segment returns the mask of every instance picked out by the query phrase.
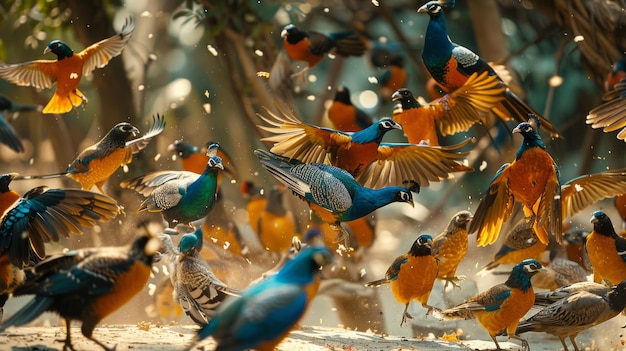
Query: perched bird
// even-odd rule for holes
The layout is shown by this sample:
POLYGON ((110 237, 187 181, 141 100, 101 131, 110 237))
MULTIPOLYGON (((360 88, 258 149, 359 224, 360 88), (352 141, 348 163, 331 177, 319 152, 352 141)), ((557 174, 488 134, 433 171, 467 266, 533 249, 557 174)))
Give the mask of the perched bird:
POLYGON ((471 319, 476 318, 481 325, 489 334, 496 345, 497 350, 501 350, 495 335, 505 328, 509 337, 521 341, 523 350, 529 351, 528 342, 517 335, 516 331, 519 321, 530 309, 534 304, 535 296, 531 282, 531 277, 544 269, 540 263, 533 259, 526 259, 514 266, 508 278, 504 283, 496 285, 456 306, 441 312, 444 319, 471 319))
POLYGON ((373 118, 353 104, 350 97, 350 90, 346 87, 342 86, 337 89, 333 101, 328 110, 328 117, 335 129, 345 132, 357 132, 366 128, 373 124, 373 118))
POLYGON ((477 275, 482 276, 488 271, 493 269, 503 264, 516 264, 525 259, 531 258, 539 260, 542 254, 546 249, 548 245, 540 241, 533 229, 535 218, 531 216, 530 218, 521 218, 518 222, 508 233, 498 252, 494 255, 494 259, 479 271, 477 275))
POLYGON ((524 139, 517 152, 515 160, 509 164, 503 165, 491 181, 488 189, 480 202, 468 229, 470 233, 478 232, 477 241, 479 246, 491 245, 498 237, 503 224, 511 215, 515 200, 522 204, 526 216, 535 216, 533 228, 539 239, 544 244, 548 244, 548 232, 554 234, 561 242, 562 224, 561 189, 558 167, 546 148, 538 133, 539 125, 539 120, 533 116, 529 116, 529 122, 522 122, 514 129, 512 133, 520 133, 524 139))
POLYGON ((355 33, 349 31, 325 35, 314 31, 305 31, 298 28, 292 24, 287 24, 281 32, 284 47, 287 54, 292 60, 306 62, 307 66, 299 72, 293 74, 292 77, 299 77, 303 80, 306 73, 323 59, 324 55, 332 51, 338 55, 346 57, 351 56, 362 56, 366 49, 364 41, 355 33))
POLYGON ((399 89, 405 87, 407 84, 409 76, 405 68, 406 60, 404 56, 398 53, 391 53, 386 64, 381 67, 377 66, 383 69, 383 73, 377 76, 377 80, 379 88, 379 95, 384 99, 390 99, 392 94, 399 89))
POLYGON ((319 268, 332 262, 332 255, 326 248, 319 246, 306 247, 291 259, 287 261, 277 274, 273 274, 242 292, 240 297, 234 297, 227 300, 219 307, 211 323, 201 329, 198 334, 198 341, 211 335, 217 344, 216 350, 243 350, 247 349, 266 350, 273 350, 287 335, 296 322, 301 318, 317 291, 320 279, 318 275, 319 268))
POLYGON ((202 247, 202 235, 198 229, 195 233, 184 234, 181 238, 179 244, 179 253, 174 264, 175 268, 170 276, 174 289, 174 297, 179 303, 187 315, 196 323, 201 326, 207 325, 215 315, 217 307, 229 296, 239 296, 239 291, 229 288, 216 277, 206 262, 200 254, 202 247))
POLYGON ((432 306, 428 305, 428 300, 435 281, 438 275, 438 267, 437 260, 432 254, 432 249, 433 241, 431 236, 427 234, 422 234, 415 240, 408 253, 397 257, 385 273, 385 278, 367 283, 366 286, 375 287, 389 283, 393 294, 397 301, 405 306, 400 325, 401 326, 405 323, 407 318, 413 319, 412 315, 408 313, 408 309, 410 302, 414 300, 420 302, 423 307, 427 309, 427 315, 439 310, 432 306))
POLYGON ((126 122, 119 123, 115 126, 98 142, 84 149, 68 167, 65 172, 46 175, 24 176, 16 179, 44 179, 67 176, 81 184, 82 189, 89 190, 95 185, 101 193, 104 193, 103 186, 118 168, 131 163, 134 155, 147 146, 151 139, 161 133, 165 127, 165 117, 158 114, 153 117, 153 124, 144 136, 134 139, 130 139, 140 132, 136 127, 126 122))
POLYGON ((517 335, 527 332, 544 332, 558 337, 565 351, 569 351, 565 343, 565 338, 569 338, 575 350, 580 351, 575 339, 579 333, 615 317, 626 307, 626 280, 612 287, 606 288, 607 292, 600 295, 582 290, 556 301, 542 309, 537 313, 519 324, 516 331, 517 335))
POLYGON ((205 241, 212 243, 239 256, 246 256, 250 251, 246 243, 243 238, 238 226, 232 218, 232 211, 228 210, 224 201, 222 193, 218 191, 216 195, 215 204, 212 210, 206 216, 201 226, 202 235, 205 241))
POLYGON ((466 131, 476 123, 482 123, 489 109, 503 100, 502 93, 505 89, 499 82, 495 76, 485 73, 473 73, 462 86, 425 105, 421 105, 406 87, 395 91, 392 96, 392 101, 399 101, 402 107, 401 111, 393 117, 395 121, 401 124, 404 132, 410 143, 416 144, 424 142, 433 146, 439 145, 437 130, 444 136, 466 131))
POLYGON ((74 350, 71 340, 70 328, 72 320, 80 320, 82 324, 81 331, 84 336, 96 343, 106 350, 114 350, 93 337, 93 330, 101 320, 122 306, 145 287, 150 276, 153 257, 160 244, 157 239, 146 236, 138 236, 129 247, 109 248, 92 248, 85 251, 75 250, 54 256, 41 262, 42 266, 50 267, 36 279, 13 291, 15 295, 35 295, 31 300, 0 326, 0 333, 12 326, 19 326, 30 322, 46 311, 57 312, 66 321, 66 336, 63 349, 74 350))
POLYGON ((267 205, 267 198, 263 189, 251 181, 246 181, 242 183, 240 190, 245 200, 247 200, 246 210, 248 215, 248 222, 254 233, 259 233, 259 219, 262 212, 267 205))
MULTIPOLYGON (((175 153, 181 160, 182 170, 201 174, 204 170, 208 161, 208 157, 206 155, 207 148, 215 142, 208 142, 205 147, 201 148, 188 143, 182 140, 177 140, 168 146, 168 151, 175 153)), ((222 159, 222 163, 224 167, 224 173, 227 173, 232 179, 238 179, 238 175, 231 158, 221 147, 217 152, 217 155, 222 159)))
POLYGON ((612 132, 621 129, 617 135, 618 139, 626 141, 626 107, 625 103, 626 93, 626 55, 613 64, 611 70, 607 75, 605 82, 605 94, 602 99, 606 102, 592 109, 586 117, 586 123, 591 125, 594 129, 602 128, 605 133, 612 132))
POLYGON ((594 281, 599 283, 606 279, 614 285, 626 279, 626 239, 620 236, 616 233, 609 217, 603 212, 599 211, 595 211, 592 216, 591 221, 593 228, 592 232, 587 236, 586 247, 589 259, 593 268, 594 281))
POLYGON ((57 60, 38 60, 22 63, 0 65, 0 77, 12 83, 22 86, 33 86, 38 89, 51 88, 56 81, 57 84, 56 91, 41 113, 46 114, 60 114, 68 112, 82 104, 86 105, 88 100, 78 88, 82 76, 89 75, 96 68, 101 68, 107 65, 110 60, 120 54, 130 40, 134 27, 133 19, 127 19, 120 33, 91 45, 77 54, 65 43, 59 40, 52 40, 44 50, 44 54, 51 52, 57 56, 57 60))
POLYGON ((294 213, 284 207, 283 198, 285 187, 281 184, 271 188, 269 193, 266 206, 259 216, 258 230, 257 234, 260 242, 263 248, 271 253, 276 253, 281 254, 287 252, 291 247, 292 240, 293 236, 300 237, 298 225, 294 213))
POLYGON ((24 147, 19 136, 13 127, 9 123, 7 119, 9 116, 5 114, 12 114, 20 112, 37 110, 39 107, 35 105, 18 105, 14 103, 6 97, 0 94, 0 142, 6 145, 14 151, 19 153, 24 152, 24 147))
MULTIPOLYGON (((454 4, 455 0, 440 1, 429 1, 418 9, 418 13, 427 13, 430 17, 426 32, 422 54, 422 58, 427 69, 437 83, 446 93, 450 93, 462 87, 473 73, 481 73, 486 72, 491 76, 497 76, 497 74, 489 64, 472 51, 451 41, 447 31, 443 7, 443 3, 448 4, 451 8, 454 4)), ((511 91, 502 79, 498 77, 501 86, 505 88, 502 102, 491 109, 497 116, 506 121, 513 119, 519 122, 527 121, 529 114, 540 116, 537 112, 511 91)), ((552 137, 559 137, 558 133, 550 121, 542 117, 538 117, 545 130, 549 132, 552 137)))
POLYGON ((204 172, 200 174, 186 171, 157 171, 121 182, 119 187, 133 189, 146 197, 137 211, 160 212, 170 227, 174 227, 178 224, 189 224, 206 216, 214 206, 217 188, 217 178, 218 170, 223 170, 221 158, 217 155, 218 144, 213 144, 207 149, 208 160, 204 172))
POLYGON ((413 179, 423 187, 427 187, 430 181, 440 181, 450 177, 450 173, 472 171, 474 169, 457 160, 469 154, 467 152, 451 153, 471 141, 469 140, 452 147, 438 147, 401 143, 382 143, 383 136, 391 130, 402 128, 390 118, 383 118, 364 130, 353 133, 324 128, 302 122, 296 117, 277 106, 283 116, 279 116, 266 109, 267 116, 258 115, 270 126, 259 126, 257 127, 274 134, 261 140, 275 143, 270 151, 276 154, 306 163, 321 163, 333 165, 349 172, 361 185, 372 188, 378 188, 391 185, 401 185, 405 179, 413 179))
POLYGON ((297 196, 308 202, 309 206, 327 223, 335 225, 341 231, 340 223, 355 220, 365 216, 377 209, 393 202, 405 202, 413 205, 413 199, 411 191, 419 192, 419 184, 409 180, 406 187, 390 186, 379 189, 373 189, 361 186, 348 172, 333 166, 316 163, 306 164, 294 159, 285 158, 266 151, 257 149, 254 152, 266 169, 297 196))
POLYGON ((470 211, 460 211, 451 218, 447 227, 443 232, 436 236, 433 241, 432 254, 438 262, 438 272, 437 279, 445 281, 444 290, 449 283, 458 288, 457 282, 463 278, 456 276, 456 271, 460 263, 466 255, 468 248, 468 237, 467 227, 472 218, 470 211))

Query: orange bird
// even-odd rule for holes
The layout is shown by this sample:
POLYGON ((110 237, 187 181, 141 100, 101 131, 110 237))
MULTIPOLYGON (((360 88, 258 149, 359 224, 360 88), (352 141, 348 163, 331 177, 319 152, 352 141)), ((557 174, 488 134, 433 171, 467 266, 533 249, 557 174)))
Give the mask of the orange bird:
POLYGON ((222 193, 218 191, 216 195, 216 201, 213 208, 204 219, 201 228, 203 238, 206 242, 210 242, 217 246, 229 251, 238 256, 245 256, 249 253, 249 249, 243 238, 239 229, 236 224, 232 219, 232 211, 228 210, 224 201, 222 193))
POLYGON ((499 82, 497 76, 490 76, 485 72, 472 74, 461 87, 425 105, 421 105, 407 88, 400 89, 393 93, 392 100, 401 102, 402 110, 392 118, 401 124, 404 132, 408 139, 409 143, 416 144, 424 142, 434 146, 439 145, 437 130, 444 136, 466 131, 476 123, 482 123, 490 109, 504 99, 502 93, 505 89, 499 82))
POLYGON ((496 339, 496 335, 505 328, 510 338, 522 341, 522 350, 529 351, 529 346, 527 342, 516 334, 516 329, 521 318, 533 307, 535 300, 534 291, 531 282, 531 277, 540 272, 545 271, 540 262, 533 259, 527 259, 517 264, 512 270, 506 282, 495 286, 481 293, 450 309, 442 311, 441 315, 447 320, 460 319, 471 319, 476 318, 480 324, 489 334, 499 350, 501 349, 496 339))
POLYGON ((334 99, 328 110, 328 117, 335 129, 345 132, 356 132, 365 129, 373 124, 373 118, 368 115, 362 110, 353 105, 350 98, 350 92, 347 87, 342 86, 337 89, 334 99))
POLYGON ((88 100, 78 88, 80 81, 83 76, 91 74, 94 69, 106 66, 111 59, 119 55, 128 43, 134 29, 134 22, 128 18, 120 33, 92 45, 77 54, 66 44, 59 40, 51 41, 45 49, 44 54, 51 52, 57 56, 57 60, 38 60, 15 64, 0 65, 0 76, 10 82, 22 86, 33 86, 39 89, 51 88, 56 81, 57 87, 51 99, 41 112, 45 114, 60 114, 68 112, 81 104, 86 105, 88 100))
POLYGON ((481 200, 469 228, 470 233, 478 232, 477 242, 480 247, 491 244, 498 238, 503 224, 511 215, 515 201, 522 203, 526 217, 536 215, 533 228, 542 243, 548 244, 548 231, 552 232, 560 242, 562 230, 561 188, 559 177, 558 167, 546 148, 538 133, 540 120, 531 115, 528 122, 522 122, 514 129, 512 133, 520 133, 524 139, 517 152, 515 160, 509 164, 503 165, 492 180, 485 195, 481 200))
POLYGON ((626 280, 626 240, 616 233, 609 217, 604 213, 600 211, 595 211, 592 216, 593 230, 587 237, 586 246, 587 253, 593 269, 594 281, 598 283, 607 280, 613 284, 626 280))
POLYGON ((462 277, 457 277, 456 272, 457 268, 467 252, 468 248, 468 237, 467 226, 472 218, 470 211, 460 211, 451 218, 445 231, 436 236, 433 242, 433 247, 432 251, 433 255, 438 261, 438 274, 437 279, 445 281, 444 290, 449 283, 456 287, 461 287, 456 283, 464 278, 462 277))
POLYGON ((267 207, 267 198, 265 195, 264 190, 251 181, 246 181, 241 184, 240 190, 245 200, 247 200, 246 210, 248 215, 248 222, 254 233, 259 233, 259 219, 262 212, 267 207))
POLYGON ((385 273, 385 278, 367 283, 366 286, 375 287, 389 283, 393 294, 397 301, 405 305, 405 307, 400 325, 401 326, 405 323, 407 318, 413 319, 413 316, 408 313, 408 307, 412 299, 420 302, 423 307, 428 309, 427 315, 432 313, 438 309, 427 304, 435 280, 438 274, 438 268, 437 261, 432 254, 432 247, 433 241, 431 236, 427 234, 422 234, 416 239, 408 253, 397 257, 385 273))
POLYGON ((293 213, 285 208, 283 201, 283 196, 285 187, 281 185, 273 186, 268 195, 268 200, 265 209, 262 211, 258 220, 258 236, 261 243, 264 248, 271 253, 285 253, 291 248, 292 238, 295 236, 299 236, 296 219, 293 213))
POLYGON ((298 29, 294 24, 289 24, 282 30, 281 35, 286 53, 293 60, 306 62, 308 66, 299 72, 293 74, 292 77, 299 77, 303 79, 307 71, 314 67, 323 59, 325 54, 332 51, 341 56, 362 56, 366 49, 365 43, 353 32, 343 32, 326 35, 312 31, 305 31, 298 29))

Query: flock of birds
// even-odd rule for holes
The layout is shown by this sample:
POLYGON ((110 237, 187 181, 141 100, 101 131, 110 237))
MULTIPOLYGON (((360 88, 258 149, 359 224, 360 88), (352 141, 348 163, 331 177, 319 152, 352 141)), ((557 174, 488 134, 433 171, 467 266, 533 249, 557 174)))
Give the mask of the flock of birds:
MULTIPOLYGON (((172 267, 169 279, 173 298, 200 328, 194 343, 211 335, 220 350, 273 350, 301 318, 323 282, 319 269, 339 260, 346 265, 372 244, 375 233, 372 212, 395 201, 413 205, 414 195, 431 183, 448 179, 453 173, 474 171, 463 160, 470 152, 458 151, 473 140, 454 145, 439 145, 439 137, 466 131, 492 114, 505 121, 514 120, 519 124, 511 131, 524 138, 513 161, 504 164, 492 178, 475 212, 463 211, 454 215, 441 235, 420 234, 406 253, 392 261, 383 278, 365 284, 371 288, 388 284, 396 300, 405 306, 400 326, 413 317, 407 310, 412 301, 418 301, 431 315, 444 319, 476 319, 500 349, 496 336, 504 335, 520 341, 525 351, 531 347, 520 335, 529 331, 555 334, 567 351, 566 337, 577 351, 576 335, 619 314, 626 306, 626 240, 616 232, 608 216, 600 211, 593 212, 593 231, 583 233, 564 230, 563 220, 604 198, 616 197, 616 206, 626 222, 626 169, 609 170, 561 183, 558 166, 545 147, 539 131, 558 139, 558 129, 512 92, 494 68, 470 50, 449 40, 443 8, 454 6, 454 1, 430 1, 417 10, 430 16, 422 57, 431 77, 432 102, 421 104, 406 87, 403 56, 391 54, 383 60, 387 73, 378 81, 398 107, 390 117, 374 120, 352 105, 348 88, 340 88, 327 114, 335 129, 305 123, 279 103, 259 114, 270 150, 253 150, 263 167, 280 183, 265 194, 252 182, 243 182, 241 190, 248 200, 249 223, 265 250, 281 258, 278 265, 244 290, 233 289, 219 279, 202 252, 223 249, 245 258, 251 252, 225 211, 220 186, 222 172, 238 178, 233 163, 216 142, 199 148, 178 140, 167 148, 181 158, 184 171, 158 171, 121 182, 120 187, 134 190, 145 197, 138 210, 161 213, 166 228, 161 236, 139 235, 129 246, 76 249, 49 255, 44 245, 120 215, 123 207, 103 192, 108 178, 165 129, 165 117, 156 114, 150 129, 140 138, 138 128, 126 122, 117 124, 98 142, 82 151, 65 171, 56 174, 21 176, 15 173, 0 174, 0 302, 3 307, 10 296, 33 295, 33 299, 0 325, 0 330, 29 323, 46 311, 57 312, 67 323, 63 350, 74 350, 70 334, 71 320, 82 321, 82 334, 108 351, 112 348, 93 337, 94 326, 145 288, 156 262, 166 262, 172 267), (436 279, 459 288, 457 270, 468 249, 468 234, 477 233, 477 246, 493 245, 520 205, 523 214, 483 273, 505 263, 514 265, 506 281, 446 310, 428 304, 436 279), (47 178, 66 176, 80 184, 81 189, 53 189, 40 185, 21 196, 9 187, 13 180, 47 178), (302 236, 297 221, 282 199, 287 190, 310 205, 312 219, 302 236), (383 143, 385 132, 402 129, 408 142, 383 143), (551 254, 548 261, 539 259, 546 250, 551 254), (176 245, 171 235, 181 235, 176 245), (548 290, 536 293, 533 286, 548 290)), ((41 113, 64 114, 88 102, 77 88, 81 78, 121 53, 134 31, 134 21, 128 20, 120 33, 75 54, 63 41, 51 41, 44 52, 56 53, 57 59, 0 65, 0 77, 18 85, 50 88, 56 83, 56 91, 41 113)), ((351 31, 329 35, 301 30, 290 23, 282 32, 286 54, 296 61, 306 61, 307 67, 292 76, 301 79, 330 52, 345 56, 361 56, 367 48, 362 38, 351 31)), ((624 99, 626 68, 621 60, 608 76, 606 103, 589 112, 587 123, 608 133, 626 126, 624 99)), ((17 152, 24 152, 22 142, 6 119, 0 117, 0 141, 17 152)), ((29 110, 2 97, 0 104, 3 112, 29 110)), ((624 139, 624 129, 617 136, 624 139)))

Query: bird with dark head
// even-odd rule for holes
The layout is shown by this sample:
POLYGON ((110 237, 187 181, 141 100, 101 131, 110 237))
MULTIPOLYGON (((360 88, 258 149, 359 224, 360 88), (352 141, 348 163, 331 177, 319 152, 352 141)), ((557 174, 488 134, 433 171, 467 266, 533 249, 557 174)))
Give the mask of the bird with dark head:
POLYGON ((545 307, 531 317, 521 322, 517 327, 516 334, 521 334, 527 332, 544 332, 558 337, 565 351, 569 351, 564 338, 569 338, 575 351, 581 351, 575 340, 579 333, 616 317, 626 306, 626 280, 616 285, 611 287, 604 287, 605 293, 591 292, 583 289, 562 298, 545 307))
POLYGON ((443 318, 448 320, 461 319, 477 319, 481 326, 488 332, 495 344, 497 349, 501 350, 496 338, 499 332, 506 328, 509 338, 520 340, 522 344, 522 350, 529 351, 528 342, 517 335, 516 330, 520 319, 533 307, 535 299, 534 291, 531 282, 531 277, 544 270, 540 262, 533 259, 527 259, 514 266, 508 278, 504 283, 496 285, 456 306, 440 312, 443 318))
POLYGON ((477 239, 479 247, 491 244, 498 238, 503 224, 511 215, 515 201, 522 203, 525 217, 534 216, 533 228, 540 241, 544 244, 548 244, 548 233, 552 232, 560 243, 562 230, 562 212, 561 187, 558 168, 555 161, 547 151, 538 133, 539 121, 535 116, 529 116, 529 122, 521 122, 512 132, 523 135, 523 140, 517 152, 515 160, 502 166, 491 181, 474 214, 474 218, 470 224, 469 233, 478 232, 477 239))
POLYGON ((136 127, 127 122, 122 122, 113 127, 101 140, 81 151, 75 160, 69 164, 65 172, 45 175, 38 175, 24 176, 17 178, 22 180, 55 178, 62 176, 67 176, 81 184, 82 189, 89 190, 95 185, 101 193, 105 193, 103 187, 106 182, 119 167, 131 164, 134 155, 146 147, 152 138, 160 134, 165 129, 165 117, 158 114, 153 117, 153 122, 147 133, 137 139, 131 139, 140 132, 136 127))
MULTIPOLYGON (((427 13, 430 17, 426 32, 422 54, 422 58, 426 67, 433 78, 446 93, 450 93, 458 89, 465 84, 469 77, 474 73, 481 73, 486 72, 491 76, 497 76, 497 74, 489 64, 469 49, 452 42, 447 31, 443 7, 454 7, 454 1, 429 1, 418 9, 418 13, 427 13)), ((536 111, 510 90, 502 79, 498 77, 499 85, 504 88, 501 93, 503 100, 491 109, 500 118, 505 121, 513 119, 519 122, 527 121, 529 114, 537 115, 545 129, 554 137, 559 137, 558 133, 550 121, 540 116, 536 111)))
POLYGON ((615 230, 609 217, 603 211, 595 211, 592 216, 591 221, 593 225, 593 229, 586 239, 586 249, 588 257, 593 269, 594 281, 599 283, 606 280, 613 284, 616 284, 626 279, 626 239, 618 235, 615 230))
POLYGON ((437 279, 445 281, 444 291, 448 284, 452 284, 455 288, 460 286, 456 283, 465 277, 457 277, 456 272, 460 263, 466 255, 469 245, 467 227, 472 218, 470 211, 461 211, 452 216, 447 227, 443 232, 436 236, 433 242, 432 254, 438 260, 438 272, 437 279))
POLYGON ((327 112, 329 120, 337 130, 345 132, 358 132, 372 125, 374 121, 372 117, 352 103, 349 88, 342 86, 337 88, 334 99, 327 112))
POLYGON ((145 287, 151 274, 153 257, 160 246, 158 239, 140 235, 127 247, 105 248, 92 248, 83 250, 73 250, 63 254, 55 255, 39 263, 46 269, 41 269, 38 277, 14 291, 14 295, 35 295, 31 300, 0 326, 2 332, 10 327, 23 325, 32 321, 46 311, 57 312, 66 322, 66 334, 63 349, 74 350, 71 340, 71 320, 78 320, 82 322, 81 333, 106 350, 114 350, 95 338, 93 334, 94 329, 101 320, 124 305, 145 287))
POLYGON ((38 60, 22 63, 0 65, 0 77, 12 83, 22 86, 32 86, 38 89, 50 88, 57 82, 56 92, 41 112, 45 114, 60 114, 68 112, 82 104, 86 105, 88 100, 78 87, 82 77, 90 74, 94 69, 106 66, 111 59, 121 54, 130 39, 135 26, 133 19, 127 19, 120 33, 91 45, 80 52, 76 53, 65 43, 59 40, 54 40, 49 43, 44 50, 44 54, 51 52, 57 56, 57 60, 38 60))
POLYGON ((13 127, 9 122, 11 116, 7 114, 13 115, 19 112, 38 110, 39 106, 33 105, 18 105, 14 103, 6 97, 0 94, 0 142, 6 145, 14 151, 19 153, 24 152, 24 147, 19 136, 13 127))
POLYGON ((367 283, 366 286, 373 287, 377 287, 386 284, 390 284, 392 292, 398 302, 405 305, 400 325, 405 324, 407 319, 413 319, 412 315, 408 313, 408 309, 410 302, 414 300, 420 302, 423 307, 428 309, 426 315, 440 310, 427 304, 435 280, 438 274, 438 267, 437 260, 432 254, 432 249, 433 241, 431 236, 427 234, 421 234, 414 242, 407 253, 396 258, 385 273, 385 278, 367 283))
MULTIPOLYGON (((277 273, 269 276, 265 279, 243 291, 240 297, 234 297, 230 298, 220 305, 212 321, 198 332, 197 340, 201 340, 211 335, 217 344, 216 351, 256 349, 257 350, 273 350, 287 336, 289 332, 306 311, 311 301, 316 295, 320 281, 319 272, 320 268, 332 262, 332 254, 325 248, 321 246, 311 246, 305 248, 284 264, 277 273)), ((195 341, 189 348, 195 346, 195 341)))

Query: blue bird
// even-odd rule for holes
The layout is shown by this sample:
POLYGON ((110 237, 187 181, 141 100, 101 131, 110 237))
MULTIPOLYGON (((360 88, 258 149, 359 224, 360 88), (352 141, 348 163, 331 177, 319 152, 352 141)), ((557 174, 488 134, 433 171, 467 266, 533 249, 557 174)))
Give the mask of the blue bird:
POLYGON ((311 246, 304 249, 286 262, 277 274, 272 275, 243 291, 240 297, 234 297, 227 300, 218 308, 217 313, 211 322, 198 332, 198 341, 210 336, 217 342, 216 351, 231 351, 253 349, 260 351, 273 350, 288 334, 291 329, 303 315, 318 290, 320 279, 318 275, 319 268, 332 262, 332 253, 322 246, 311 246))
POLYGON ((179 224, 187 224, 205 217, 212 209, 216 200, 218 170, 224 170, 221 158, 217 156, 218 144, 212 144, 207 151, 208 161, 203 174, 185 171, 158 171, 120 182, 120 187, 133 189, 147 197, 142 203, 137 211, 160 212, 171 228, 179 224))
POLYGON ((362 186, 345 170, 333 166, 316 163, 305 164, 295 159, 288 159, 263 150, 258 149, 253 152, 260 160, 263 166, 278 180, 284 184, 296 195, 307 202, 323 221, 333 225, 341 232, 341 222, 353 221, 369 214, 379 208, 394 202, 405 202, 413 205, 413 199, 411 191, 419 192, 419 184, 411 179, 406 181, 408 187, 390 186, 379 189, 373 189, 362 186))
POLYGON ((19 153, 24 152, 24 147, 19 136, 13 127, 9 123, 5 114, 9 113, 11 114, 19 112, 37 110, 40 106, 32 105, 19 105, 15 104, 5 96, 0 95, 0 142, 6 145, 14 151, 19 153))
POLYGON ((240 292, 227 286, 216 277, 200 253, 202 246, 202 231, 199 227, 194 233, 189 233, 182 236, 179 243, 179 253, 174 265, 173 273, 170 277, 174 288, 174 299, 178 301, 187 315, 196 323, 202 326, 207 325, 212 319, 218 306, 229 296, 238 296, 240 292))

